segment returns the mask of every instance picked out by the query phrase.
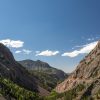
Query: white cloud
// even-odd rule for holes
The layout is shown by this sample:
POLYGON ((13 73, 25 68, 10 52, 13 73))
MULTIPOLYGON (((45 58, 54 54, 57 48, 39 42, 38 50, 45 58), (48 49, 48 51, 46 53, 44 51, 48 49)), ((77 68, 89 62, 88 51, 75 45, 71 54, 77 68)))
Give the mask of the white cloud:
POLYGON ((36 56, 54 56, 58 54, 59 52, 60 51, 56 51, 44 50, 46 51, 43 51, 39 52, 41 51, 36 52, 36 56))
POLYGON ((79 54, 83 54, 88 53, 93 49, 95 49, 93 48, 97 45, 98 41, 97 41, 84 45, 83 46, 81 49, 72 51, 73 52, 66 52, 63 54, 62 55, 62 56, 75 57, 79 55, 79 54))
POLYGON ((16 40, 6 39, 4 40, 0 40, 0 44, 1 43, 5 45, 8 47, 17 48, 23 47, 24 42, 20 40, 16 40))
POLYGON ((75 50, 71 52, 67 52, 63 54, 61 55, 63 56, 74 57, 78 55, 79 53, 79 51, 77 50, 75 50))
POLYGON ((31 53, 33 51, 24 49, 23 50, 19 50, 15 51, 16 54, 20 54, 20 53, 24 54, 28 54, 27 55, 31 53))
POLYGON ((18 54, 22 52, 23 51, 21 51, 18 50, 14 52, 17 54, 18 54))
POLYGON ((29 54, 33 51, 24 49, 22 50, 24 54, 29 54))

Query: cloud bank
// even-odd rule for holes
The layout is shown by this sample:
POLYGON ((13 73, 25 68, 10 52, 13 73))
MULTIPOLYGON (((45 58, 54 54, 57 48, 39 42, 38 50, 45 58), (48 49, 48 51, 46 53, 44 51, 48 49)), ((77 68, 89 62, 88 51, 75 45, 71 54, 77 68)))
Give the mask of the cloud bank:
POLYGON ((23 47, 24 43, 24 42, 20 40, 16 40, 7 39, 3 40, 0 40, 0 44, 1 43, 7 46, 7 47, 18 48, 23 47))
POLYGON ((36 50, 36 56, 54 56, 58 54, 60 52, 58 51, 54 51, 47 50, 43 51, 40 52, 40 51, 37 52, 36 50))
POLYGON ((82 46, 82 48, 78 50, 75 50, 71 52, 66 52, 61 55, 63 56, 67 56, 73 58, 71 57, 75 57, 79 55, 79 54, 83 54, 88 53, 93 49, 95 49, 93 48, 97 45, 98 41, 96 41, 91 43, 90 43, 82 46))

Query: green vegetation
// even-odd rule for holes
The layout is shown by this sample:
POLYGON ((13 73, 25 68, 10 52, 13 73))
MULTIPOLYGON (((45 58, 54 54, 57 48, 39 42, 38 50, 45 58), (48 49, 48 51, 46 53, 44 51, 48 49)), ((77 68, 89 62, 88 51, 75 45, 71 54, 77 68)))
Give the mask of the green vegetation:
POLYGON ((33 75, 34 75, 39 82, 39 85, 49 91, 50 91, 55 88, 57 84, 59 81, 61 82, 63 81, 59 80, 59 78, 58 78, 54 75, 52 73, 52 75, 42 71, 28 71, 33 75))
POLYGON ((0 77, 0 95, 3 95, 5 97, 15 98, 17 100, 40 100, 39 96, 35 93, 27 90, 17 85, 8 79, 6 79, 2 77, 0 77))
POLYGON ((50 95, 45 98, 45 100, 55 100, 63 98, 61 99, 65 100, 72 100, 78 96, 78 93, 82 91, 85 87, 83 84, 79 84, 79 85, 72 89, 63 93, 57 93, 54 91, 52 91, 50 95))
POLYGON ((45 97, 45 99, 43 100, 56 100, 57 99, 59 94, 53 90, 50 94, 49 96, 45 97))

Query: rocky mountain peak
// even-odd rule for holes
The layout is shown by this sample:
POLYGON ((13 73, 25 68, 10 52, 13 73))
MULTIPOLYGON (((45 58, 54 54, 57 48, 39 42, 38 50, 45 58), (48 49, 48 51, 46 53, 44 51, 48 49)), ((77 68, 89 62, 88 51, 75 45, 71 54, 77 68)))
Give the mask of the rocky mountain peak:
POLYGON ((16 61, 15 60, 12 54, 8 48, 4 45, 1 43, 0 44, 0 60, 2 61, 6 60, 10 62, 10 61, 12 62, 16 61))
POLYGON ((73 73, 67 78, 69 79, 67 79, 56 87, 56 91, 59 92, 63 92, 68 90, 76 86, 76 85, 81 83, 82 85, 85 81, 85 83, 93 82, 92 81, 100 76, 100 41, 99 41, 95 48, 81 61, 80 62, 75 71, 73 71, 73 73))

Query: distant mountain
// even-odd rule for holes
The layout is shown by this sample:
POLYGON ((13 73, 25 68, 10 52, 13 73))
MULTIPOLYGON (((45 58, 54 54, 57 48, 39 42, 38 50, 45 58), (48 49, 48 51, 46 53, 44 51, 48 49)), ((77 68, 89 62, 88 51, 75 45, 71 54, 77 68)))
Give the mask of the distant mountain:
POLYGON ((99 41, 96 47, 81 61, 74 72, 70 75, 69 76, 65 81, 58 85, 57 86, 55 90, 56 90, 56 92, 64 94, 59 98, 63 98, 65 100, 92 100, 100 100, 100 41, 99 41))
POLYGON ((19 63, 23 66, 27 68, 25 69, 28 69, 30 73, 31 73, 38 79, 38 83, 40 83, 40 87, 41 86, 50 91, 57 85, 57 83, 62 81, 66 78, 67 78, 68 75, 64 72, 61 70, 59 70, 50 66, 48 63, 40 61, 40 60, 35 61, 29 60, 22 60, 24 61, 19 61, 19 63))

